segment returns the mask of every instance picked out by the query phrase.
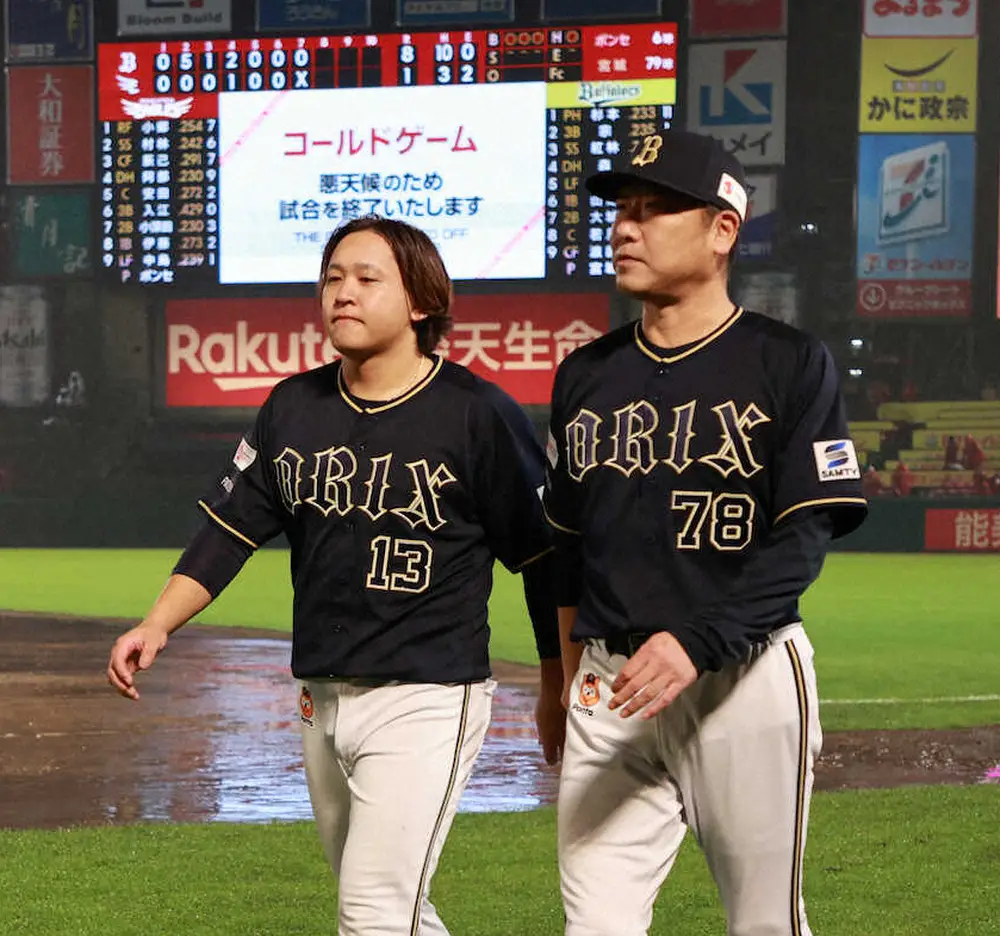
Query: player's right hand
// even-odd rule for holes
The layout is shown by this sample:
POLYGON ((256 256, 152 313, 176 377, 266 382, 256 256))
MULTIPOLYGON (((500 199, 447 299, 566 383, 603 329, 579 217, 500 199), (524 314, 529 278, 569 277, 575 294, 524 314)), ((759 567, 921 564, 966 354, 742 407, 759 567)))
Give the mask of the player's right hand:
POLYGON ((139 694, 135 685, 135 672, 149 668, 157 655, 167 643, 167 634, 162 630, 143 623, 118 638, 112 648, 107 671, 108 681, 122 696, 134 700, 139 700, 139 694))

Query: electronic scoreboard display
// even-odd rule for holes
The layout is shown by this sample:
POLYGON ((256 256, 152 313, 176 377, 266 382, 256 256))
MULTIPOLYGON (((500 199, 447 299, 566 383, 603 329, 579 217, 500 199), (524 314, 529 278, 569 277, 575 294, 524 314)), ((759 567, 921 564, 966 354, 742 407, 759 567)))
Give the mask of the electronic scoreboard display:
POLYGON ((669 129, 675 118, 678 47, 675 23, 550 28, 102 44, 98 58, 99 90, 102 267, 120 283, 173 284, 190 288, 316 282, 320 252, 330 232, 349 219, 373 213, 414 223, 433 237, 454 280, 561 280, 573 283, 613 275, 609 237, 613 208, 586 194, 582 180, 592 172, 626 167, 646 136, 669 129))

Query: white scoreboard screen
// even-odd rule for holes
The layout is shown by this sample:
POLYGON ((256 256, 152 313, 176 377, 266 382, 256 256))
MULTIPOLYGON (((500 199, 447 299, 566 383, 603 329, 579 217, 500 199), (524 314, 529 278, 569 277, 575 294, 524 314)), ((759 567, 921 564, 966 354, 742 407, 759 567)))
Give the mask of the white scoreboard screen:
POLYGON ((372 213, 413 223, 433 237, 454 280, 562 280, 570 284, 611 275, 610 207, 586 194, 582 180, 592 172, 626 167, 644 137, 670 128, 675 119, 678 48, 675 23, 575 27, 105 44, 98 49, 102 266, 117 282, 203 287, 315 283, 322 245, 338 224, 372 213))

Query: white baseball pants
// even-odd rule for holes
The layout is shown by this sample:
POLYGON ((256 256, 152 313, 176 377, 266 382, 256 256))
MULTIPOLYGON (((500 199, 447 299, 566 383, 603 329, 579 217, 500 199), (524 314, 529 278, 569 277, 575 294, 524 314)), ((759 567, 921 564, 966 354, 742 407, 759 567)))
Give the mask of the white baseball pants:
POLYGON ((364 685, 349 681, 320 680, 303 682, 300 703, 305 770, 316 824, 327 857, 339 884, 338 936, 447 936, 448 932, 428 897, 431 880, 458 805, 487 732, 495 683, 491 680, 467 685, 410 684, 364 685))
POLYGON ((587 646, 572 688, 558 805, 560 870, 567 936, 645 936, 650 926, 654 902, 690 826, 706 857, 727 914, 729 936, 810 936, 802 894, 802 865, 814 764, 822 745, 812 647, 800 624, 779 630, 754 661, 703 675, 663 712, 647 722, 608 710, 612 684, 627 658, 608 655, 602 643, 587 646))

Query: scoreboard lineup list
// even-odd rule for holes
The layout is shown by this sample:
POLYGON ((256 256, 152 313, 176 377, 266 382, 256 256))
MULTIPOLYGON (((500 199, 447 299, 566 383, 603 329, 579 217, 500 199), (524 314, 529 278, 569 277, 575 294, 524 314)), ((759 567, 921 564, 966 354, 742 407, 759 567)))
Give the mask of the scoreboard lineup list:
MULTIPOLYGON (((119 282, 210 287, 219 285, 220 229, 225 220, 219 185, 228 154, 220 152, 219 94, 233 92, 268 92, 284 94, 317 89, 468 85, 516 82, 545 82, 545 177, 538 180, 540 203, 544 200, 545 277, 572 283, 613 274, 609 236, 615 210, 584 191, 583 178, 596 171, 627 168, 645 137, 669 129, 675 118, 677 44, 675 23, 620 26, 384 34, 380 35, 156 42, 104 45, 99 49, 99 95, 102 267, 119 282)), ((521 120, 541 120, 541 115, 499 114, 515 134, 521 120)), ((331 227, 365 212, 346 201, 331 227)))

